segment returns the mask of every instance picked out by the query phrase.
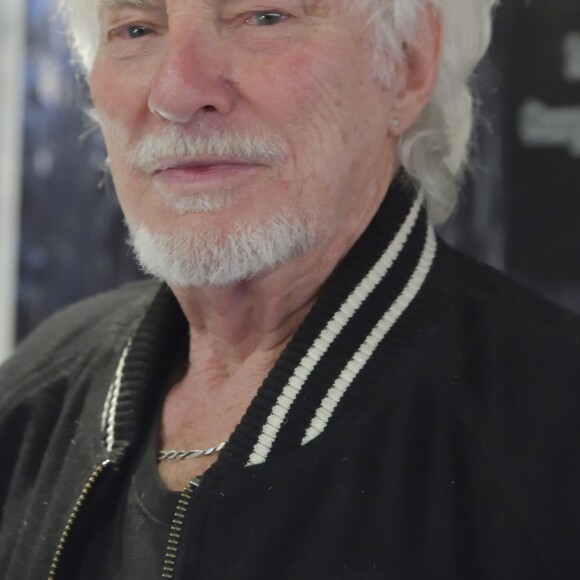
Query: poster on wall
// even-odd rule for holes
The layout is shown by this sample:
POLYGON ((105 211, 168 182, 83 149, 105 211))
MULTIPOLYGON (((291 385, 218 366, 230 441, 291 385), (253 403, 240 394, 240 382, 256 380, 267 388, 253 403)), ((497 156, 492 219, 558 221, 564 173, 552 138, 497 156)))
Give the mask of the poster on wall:
POLYGON ((580 310, 580 5, 576 0, 552 0, 548 2, 514 2, 504 7, 503 12, 512 33, 503 28, 500 68, 502 72, 502 93, 505 105, 504 158, 503 166, 506 201, 506 269, 517 277, 562 299, 580 310))
POLYGON ((480 68, 477 86, 481 103, 473 174, 463 195, 456 216, 441 231, 452 244, 478 259, 503 270, 515 279, 552 300, 580 312, 580 3, 575 0, 511 0, 501 3, 497 13, 492 45, 488 56, 480 68))

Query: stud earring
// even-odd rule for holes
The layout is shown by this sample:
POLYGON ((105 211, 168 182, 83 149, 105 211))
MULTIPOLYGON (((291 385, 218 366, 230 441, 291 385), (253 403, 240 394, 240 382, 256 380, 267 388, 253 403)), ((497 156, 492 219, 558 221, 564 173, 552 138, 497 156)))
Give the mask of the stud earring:
POLYGON ((402 122, 400 117, 396 116, 394 116, 391 122, 393 129, 397 131, 401 128, 402 122))

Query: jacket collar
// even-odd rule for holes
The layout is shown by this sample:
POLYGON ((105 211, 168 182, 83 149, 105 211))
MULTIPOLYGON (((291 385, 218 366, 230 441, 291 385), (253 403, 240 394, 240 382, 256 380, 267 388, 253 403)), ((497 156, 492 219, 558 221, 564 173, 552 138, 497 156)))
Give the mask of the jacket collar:
MULTIPOLYGON (((244 466, 256 465, 305 445, 326 431, 335 419, 344 413, 353 394, 376 379, 378 369, 374 363, 378 351, 389 345, 401 346, 421 309, 415 308, 434 262, 437 242, 420 198, 398 185, 392 187, 370 225, 322 288, 318 300, 270 372, 217 461, 244 466)), ((160 404, 161 388, 169 371, 168 362, 187 338, 187 325, 172 292, 162 285, 137 329, 126 345, 110 385, 102 417, 102 433, 107 451, 112 455, 138 441, 141 426, 153 406, 160 404)))

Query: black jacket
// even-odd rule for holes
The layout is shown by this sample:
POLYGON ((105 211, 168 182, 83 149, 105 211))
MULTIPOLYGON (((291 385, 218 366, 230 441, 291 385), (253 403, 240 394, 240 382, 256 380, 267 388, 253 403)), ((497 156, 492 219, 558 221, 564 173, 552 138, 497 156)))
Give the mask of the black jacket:
MULTIPOLYGON (((576 579, 580 577, 580 325, 578 318, 525 292, 489 268, 470 263, 434 238, 423 211, 402 193, 390 193, 374 221, 326 284, 317 302, 271 372, 216 463, 205 474, 199 487, 185 490, 159 578, 210 580, 412 580, 576 579)), ((7 580, 68 579, 82 553, 83 537, 96 510, 106 509, 162 397, 159 391, 171 354, 186 334, 186 325, 170 290, 154 281, 131 285, 71 307, 40 327, 0 370, 0 577, 7 580)))

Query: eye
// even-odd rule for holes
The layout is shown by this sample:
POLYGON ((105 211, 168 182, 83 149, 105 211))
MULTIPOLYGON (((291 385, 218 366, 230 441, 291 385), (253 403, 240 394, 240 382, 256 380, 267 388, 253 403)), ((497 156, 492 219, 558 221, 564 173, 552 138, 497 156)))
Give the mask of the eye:
POLYGON ((288 15, 281 12, 271 11, 262 11, 251 15, 246 21, 246 23, 255 25, 260 26, 272 26, 284 21, 288 19, 288 15))
POLYGON ((138 39, 148 35, 152 33, 151 29, 145 26, 141 25, 131 25, 123 28, 123 32, 126 37, 130 39, 138 39))
POLYGON ((153 33, 153 30, 147 26, 139 24, 131 24, 112 29, 108 34, 109 40, 118 39, 133 40, 142 38, 153 33))

